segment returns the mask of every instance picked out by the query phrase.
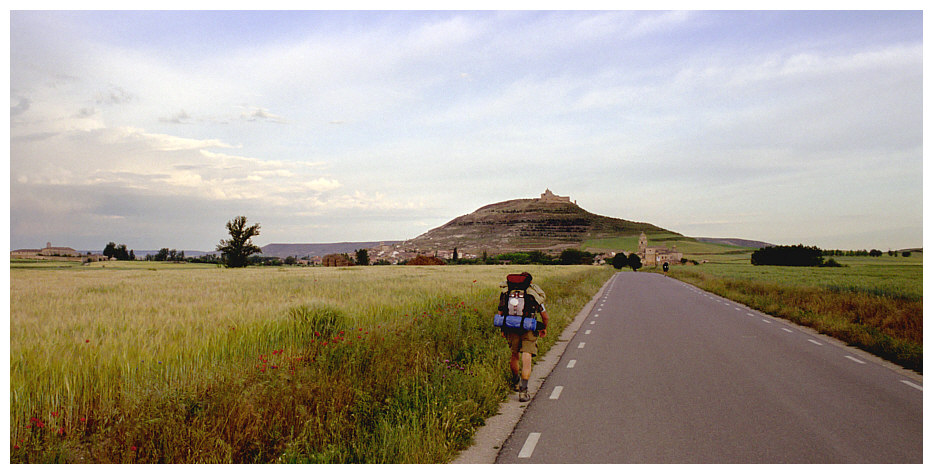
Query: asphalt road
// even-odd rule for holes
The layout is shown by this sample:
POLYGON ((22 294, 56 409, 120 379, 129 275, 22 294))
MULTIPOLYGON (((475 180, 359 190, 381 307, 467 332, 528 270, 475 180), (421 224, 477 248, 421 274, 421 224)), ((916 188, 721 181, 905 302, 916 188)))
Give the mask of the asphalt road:
POLYGON ((813 332, 760 313, 659 274, 619 272, 588 315, 554 369, 537 392, 497 457, 499 463, 922 463, 922 381, 813 332))

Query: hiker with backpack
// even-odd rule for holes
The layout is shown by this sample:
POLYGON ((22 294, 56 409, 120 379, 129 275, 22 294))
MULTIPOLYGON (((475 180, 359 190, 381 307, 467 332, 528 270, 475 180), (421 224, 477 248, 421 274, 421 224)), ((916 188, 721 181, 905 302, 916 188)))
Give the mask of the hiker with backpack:
POLYGON ((511 388, 519 393, 519 401, 524 402, 530 400, 527 384, 531 374, 533 357, 537 355, 537 338, 546 336, 546 327, 549 320, 548 314, 544 306, 545 294, 541 288, 531 282, 532 277, 527 271, 520 274, 508 274, 505 284, 499 285, 502 289, 497 312, 494 318, 494 325, 500 328, 511 349, 510 368, 512 373, 511 388), (538 321, 534 313, 540 313, 542 320, 538 321))

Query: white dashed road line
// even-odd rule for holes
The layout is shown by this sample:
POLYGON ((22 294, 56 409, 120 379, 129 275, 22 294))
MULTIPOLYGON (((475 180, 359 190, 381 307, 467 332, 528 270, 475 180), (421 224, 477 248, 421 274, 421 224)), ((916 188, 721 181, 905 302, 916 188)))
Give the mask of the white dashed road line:
POLYGON ((537 432, 530 433, 518 455, 519 458, 530 458, 533 452, 540 437, 541 433, 537 432))
POLYGON ((555 386, 551 394, 550 393, 549 399, 554 400, 558 399, 563 389, 563 386, 555 386))
POLYGON ((780 328, 784 331, 790 333, 794 332, 793 331, 787 328, 780 328))
POLYGON ((866 364, 866 362, 851 356, 846 355, 845 358, 846 358, 854 362, 861 364, 866 364))
POLYGON ((911 387, 921 391, 923 390, 922 386, 918 385, 906 380, 901 380, 901 382, 911 387))
POLYGON ((589 329, 585 331, 585 335, 587 335, 591 334, 592 330, 589 330, 589 329))
POLYGON ((586 343, 584 342, 580 342, 578 346, 578 349, 580 349, 584 348, 586 343))
POLYGON ((570 360, 567 365, 566 368, 573 368, 575 365, 577 361, 575 360, 570 360))
POLYGON ((817 341, 812 339, 808 339, 809 342, 818 346, 822 346, 823 344, 817 341))

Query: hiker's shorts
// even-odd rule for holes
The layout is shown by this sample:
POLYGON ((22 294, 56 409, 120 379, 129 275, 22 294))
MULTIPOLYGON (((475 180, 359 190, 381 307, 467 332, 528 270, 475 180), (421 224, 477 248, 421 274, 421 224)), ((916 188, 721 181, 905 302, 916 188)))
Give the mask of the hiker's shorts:
POLYGON ((506 338, 513 354, 521 352, 529 353, 535 356, 537 355, 537 337, 534 333, 534 331, 527 331, 520 333, 508 332, 504 332, 506 338))

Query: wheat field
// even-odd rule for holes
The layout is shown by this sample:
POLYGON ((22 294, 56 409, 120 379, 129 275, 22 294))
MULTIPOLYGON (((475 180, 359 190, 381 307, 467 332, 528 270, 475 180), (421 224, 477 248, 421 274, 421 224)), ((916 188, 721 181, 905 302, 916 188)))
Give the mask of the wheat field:
MULTIPOLYGON (((506 355, 490 328, 500 282, 508 272, 529 270, 548 294, 549 311, 559 327, 566 324, 607 279, 611 271, 594 267, 395 267, 305 268, 290 267, 227 269, 212 266, 132 263, 69 269, 11 268, 10 374, 11 458, 12 462, 443 462, 504 393, 495 383, 504 375, 506 355), (430 444, 413 434, 426 429, 417 425, 400 434, 401 421, 386 419, 387 404, 409 390, 422 390, 426 379, 450 372, 452 364, 470 375, 447 401, 457 408, 458 432, 430 444), (353 377, 371 379, 389 370, 394 386, 346 380, 353 377), (368 429, 378 431, 384 439, 355 432, 368 429), (359 404, 371 397, 369 408, 359 404), (368 393, 377 384, 380 394, 368 393)), ((423 411, 428 400, 414 400, 408 410, 423 411)), ((451 426, 438 426, 439 434, 451 426)))

